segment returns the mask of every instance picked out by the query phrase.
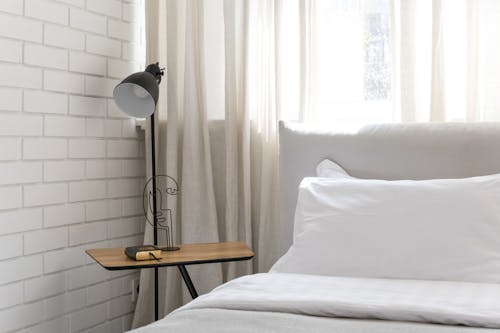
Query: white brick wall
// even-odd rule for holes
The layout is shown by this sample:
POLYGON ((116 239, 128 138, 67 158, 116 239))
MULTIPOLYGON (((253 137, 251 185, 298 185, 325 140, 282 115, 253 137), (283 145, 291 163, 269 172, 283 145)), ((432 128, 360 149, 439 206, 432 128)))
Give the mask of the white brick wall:
POLYGON ((0 294, 3 296, 0 299, 0 309, 10 307, 19 304, 23 303, 23 282, 15 282, 17 283, 8 284, 0 287, 0 294))
POLYGON ((80 74, 71 73, 64 71, 55 71, 45 70, 44 75, 44 89, 62 92, 64 92, 83 94, 84 92, 84 76, 80 74))
MULTIPOLYGON (((0 35, 4 37, 9 37, 15 39, 23 40, 27 41, 40 42, 42 41, 43 28, 43 24, 34 20, 26 19, 20 16, 13 16, 0 13, 0 35)), ((5 1, 1 1, 2 5, 5 1)), ((22 2, 21 7, 22 9, 22 2)))
POLYGON ((23 239, 22 241, 23 235, 21 234, 14 234, 0 237, 0 242, 3 251, 0 255, 0 259, 6 259, 14 257, 22 256, 23 254, 22 243, 23 245, 23 239))
POLYGON ((75 8, 70 8, 70 25, 75 28, 83 30, 100 34, 106 34, 107 27, 107 21, 105 17, 100 15, 93 14, 86 11, 75 8))
POLYGON ((66 6, 46 0, 25 0, 25 16, 31 17, 46 21, 60 24, 65 25, 68 23, 68 10, 66 6))
POLYGON ((63 159, 67 157, 67 139, 40 137, 42 138, 23 138, 23 159, 63 159))
POLYGON ((0 187, 0 209, 11 209, 21 207, 22 203, 22 186, 11 186, 7 187, 3 186, 5 187, 0 187))
POLYGON ((138 244, 142 239, 143 226, 141 194, 145 178, 144 135, 135 125, 135 121, 116 108, 112 99, 112 89, 124 77, 144 67, 144 0, 0 0, 0 331, 29 333, 90 332, 122 332, 130 328, 134 304, 130 300, 130 282, 139 273, 126 271, 113 274, 97 265, 84 252, 89 248, 138 244))
POLYGON ((65 27, 58 26, 45 24, 44 29, 44 44, 51 45, 63 48, 79 50, 83 50, 85 46, 85 33, 75 30, 69 29, 65 27))
POLYGON ((0 210, 0 234, 4 234, 17 233, 25 231, 40 229, 42 226, 42 208, 31 208, 33 209, 28 209, 10 210, 6 211, 0 210))
POLYGON ((70 52, 69 62, 70 70, 77 72, 99 75, 106 75, 106 59, 105 57, 93 55, 81 52, 70 52))
POLYGON ((101 158, 105 157, 106 153, 106 146, 105 148, 106 141, 101 139, 71 139, 69 142, 69 156, 73 158, 101 158))
POLYGON ((42 162, 13 162, 11 163, 0 163, 0 185, 14 184, 25 183, 32 183, 41 181, 42 167, 42 162))
POLYGON ((47 67, 66 70, 68 66, 68 51, 56 48, 43 46, 38 44, 27 44, 26 42, 24 49, 24 63, 37 66, 47 67))
POLYGON ((86 42, 86 52, 107 56, 119 58, 120 57, 122 44, 118 40, 100 36, 92 35, 87 35, 86 42))
POLYGON ((24 285, 25 289, 24 294, 25 301, 29 302, 32 301, 37 300, 62 293, 65 291, 66 287, 65 272, 60 273, 52 274, 32 279, 25 281, 24 285))
POLYGON ((0 151, 2 152, 0 155, 0 161, 15 160, 17 160, 21 158, 21 138, 0 137, 0 151))
POLYGON ((68 195, 68 185, 64 183, 44 184, 24 185, 24 207, 47 205, 66 202, 68 195))
MULTIPOLYGON (((33 68, 15 64, 0 63, 0 73, 2 73, 2 76, 0 76, 0 85, 5 86, 25 88, 29 88, 38 89, 42 88, 42 70, 38 68, 33 68)), ((0 15, 0 25, 2 21, 2 19, 0 15)))
POLYGON ((46 161, 44 164, 44 181, 48 182, 53 181, 61 181, 70 180, 83 179, 85 174, 85 162, 77 160, 75 161, 71 160, 71 161, 66 160, 64 161, 46 161))
POLYGON ((4 39, 0 39, 0 47, 3 51, 0 55, 0 60, 2 61, 13 62, 17 63, 21 62, 22 56, 22 44, 21 42, 4 39))
POLYGON ((23 327, 35 324, 43 320, 43 300, 35 303, 30 303, 6 309, 0 312, 0 322, 3 324, 2 327, 6 332, 11 331, 15 331, 23 327))
MULTIPOLYGON (((25 136, 35 136, 42 135, 43 127, 43 120, 42 116, 36 115, 30 115, 18 113, 0 113, 0 132, 2 135, 25 136), (19 124, 23 124, 23 126, 19 126, 19 124)), ((0 69, 0 75, 2 72, 1 67, 0 69)))
POLYGON ((65 137, 73 136, 80 137, 85 136, 86 128, 86 119, 79 117, 57 116, 50 116, 45 116, 45 121, 44 125, 45 135, 50 136, 67 136, 65 137))
POLYGON ((0 11, 16 14, 22 14, 23 6, 23 5, 22 1, 16 0, 6 0, 1 2, 0 3, 0 11))
POLYGON ((24 111, 29 112, 47 113, 60 114, 66 114, 68 107, 68 96, 65 94, 48 92, 39 90, 24 90, 24 111))
MULTIPOLYGON (((22 91, 18 89, 0 88, 0 110, 5 111, 20 111, 22 106, 22 91)), ((0 49, 3 49, 2 43, 0 39, 0 49)), ((9 53, 9 50, 6 50, 4 54, 9 53)), ((0 54, 0 58, 1 56, 2 54, 0 54)))

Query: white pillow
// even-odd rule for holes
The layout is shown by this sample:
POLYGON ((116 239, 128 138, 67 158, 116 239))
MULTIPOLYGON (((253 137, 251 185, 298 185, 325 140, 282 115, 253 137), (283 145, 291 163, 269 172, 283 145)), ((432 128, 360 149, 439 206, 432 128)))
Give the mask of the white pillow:
POLYGON ((317 177, 330 178, 342 178, 346 177, 351 178, 351 176, 340 166, 334 162, 328 159, 325 159, 319 163, 316 168, 316 173, 317 177))
POLYGON ((271 272, 300 273, 339 276, 467 281, 500 283, 500 174, 473 178, 412 181, 408 180, 397 181, 369 180, 342 177, 332 178, 305 178, 300 185, 295 219, 294 242, 289 251, 272 267, 271 272))

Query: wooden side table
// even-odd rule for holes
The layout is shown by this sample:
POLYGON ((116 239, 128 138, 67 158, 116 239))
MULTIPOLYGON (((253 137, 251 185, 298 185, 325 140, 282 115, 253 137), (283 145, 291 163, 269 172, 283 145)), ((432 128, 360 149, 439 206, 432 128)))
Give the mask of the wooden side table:
MULTIPOLYGON (((121 270, 151 268, 167 266, 177 266, 192 298, 199 297, 185 266, 199 264, 247 260, 253 258, 254 254, 243 242, 224 242, 220 243, 188 244, 179 245, 180 250, 169 252, 162 252, 162 257, 157 260, 136 261, 129 258, 125 255, 124 248, 108 248, 90 249, 85 252, 104 268, 110 270, 121 270)), ((158 307, 157 297, 158 293, 157 286, 155 286, 155 320, 157 320, 158 307)))

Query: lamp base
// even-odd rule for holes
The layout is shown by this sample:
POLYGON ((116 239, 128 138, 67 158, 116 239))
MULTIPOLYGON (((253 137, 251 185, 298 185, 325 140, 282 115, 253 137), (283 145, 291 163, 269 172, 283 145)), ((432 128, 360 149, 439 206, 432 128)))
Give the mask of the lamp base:
POLYGON ((172 246, 169 246, 165 247, 159 247, 161 251, 166 251, 164 252, 171 251, 175 251, 180 250, 180 247, 172 246))

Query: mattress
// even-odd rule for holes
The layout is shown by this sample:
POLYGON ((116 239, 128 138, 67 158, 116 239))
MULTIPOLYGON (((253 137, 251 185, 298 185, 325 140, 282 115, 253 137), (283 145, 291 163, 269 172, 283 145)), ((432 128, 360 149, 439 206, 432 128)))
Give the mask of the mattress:
POLYGON ((158 322, 133 331, 134 333, 179 332, 291 332, 368 332, 373 333, 386 332, 475 332, 479 333, 500 332, 500 285, 493 284, 436 281, 373 279, 274 273, 265 273, 246 276, 229 282, 187 304, 158 322))

